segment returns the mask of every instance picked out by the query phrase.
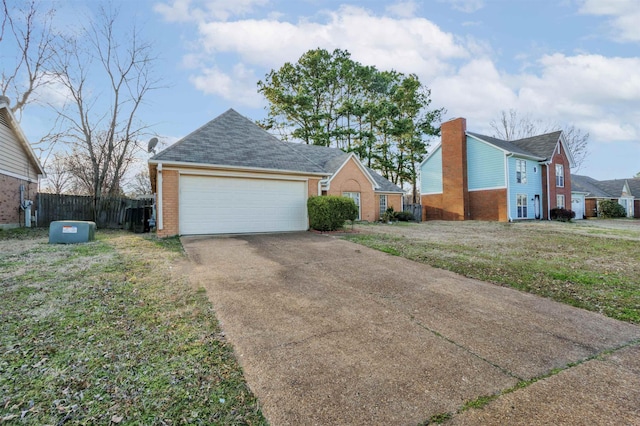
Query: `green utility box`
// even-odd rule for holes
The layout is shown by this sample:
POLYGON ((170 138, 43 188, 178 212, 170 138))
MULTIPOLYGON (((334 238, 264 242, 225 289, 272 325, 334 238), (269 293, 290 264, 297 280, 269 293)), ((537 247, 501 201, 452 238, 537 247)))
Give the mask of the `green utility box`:
POLYGON ((49 238, 49 244, 70 244, 87 242, 95 240, 95 232, 96 226, 95 222, 87 221, 77 221, 67 220, 65 221, 55 221, 50 223, 49 238))

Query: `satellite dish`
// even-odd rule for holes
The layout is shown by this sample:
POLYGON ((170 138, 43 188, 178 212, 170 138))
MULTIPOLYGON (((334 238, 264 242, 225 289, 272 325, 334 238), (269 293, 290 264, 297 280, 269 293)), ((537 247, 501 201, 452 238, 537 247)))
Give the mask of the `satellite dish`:
POLYGON ((150 139, 148 143, 148 153, 154 152, 152 153, 155 154, 155 147, 156 147, 158 143, 158 138, 156 137, 154 137, 150 139))

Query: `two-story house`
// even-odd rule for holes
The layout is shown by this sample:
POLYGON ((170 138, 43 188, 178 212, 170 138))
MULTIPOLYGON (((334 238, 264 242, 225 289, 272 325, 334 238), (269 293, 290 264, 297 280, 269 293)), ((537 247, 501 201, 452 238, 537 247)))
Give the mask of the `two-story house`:
POLYGON ((456 118, 441 125, 441 141, 429 154, 421 164, 421 200, 424 220, 480 220, 511 221, 525 219, 548 219, 552 208, 559 207, 571 209, 571 185, 570 170, 573 160, 561 131, 541 135, 513 141, 507 141, 467 131, 465 118, 456 118))

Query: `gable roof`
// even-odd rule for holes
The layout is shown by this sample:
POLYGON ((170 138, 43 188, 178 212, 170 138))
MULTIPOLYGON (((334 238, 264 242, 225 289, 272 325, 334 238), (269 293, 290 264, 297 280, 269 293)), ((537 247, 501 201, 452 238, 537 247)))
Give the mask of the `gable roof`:
POLYGON ((516 146, 546 160, 550 160, 552 157, 561 137, 562 131, 557 131, 549 133, 512 141, 511 143, 516 146))
POLYGON ((490 144, 504 151, 518 155, 523 156, 529 157, 533 158, 537 160, 543 160, 547 157, 540 156, 530 151, 525 149, 518 145, 514 143, 516 141, 507 141, 492 137, 472 132, 466 132, 466 134, 480 140, 490 144))
POLYGON ((515 155, 528 157, 541 161, 550 161, 559 143, 563 145, 569 159, 569 163, 573 166, 573 158, 564 141, 561 130, 549 133, 510 141, 508 141, 472 132, 466 132, 466 134, 480 140, 490 144, 502 150, 515 155))
POLYGON ((38 174, 42 175, 42 177, 46 177, 45 171, 34 151, 23 132, 18 122, 12 112, 9 106, 11 101, 5 96, 0 96, 0 120, 10 128, 16 136, 28 158, 32 163, 38 174))
POLYGON ((572 191, 579 192, 585 192, 587 197, 604 198, 619 198, 622 194, 625 185, 627 185, 632 196, 640 198, 640 178, 639 178, 605 180, 599 181, 588 176, 576 175, 571 174, 572 191))
MULTIPOLYGON (((179 141, 151 158, 148 163, 155 164, 164 162, 173 163, 191 163, 195 165, 210 165, 267 170, 297 172, 321 175, 329 177, 339 170, 346 161, 354 155, 339 149, 298 143, 283 142, 234 110, 230 109, 224 113, 202 126, 179 141)), ((369 179, 378 186, 377 190, 388 192, 404 192, 375 171, 362 167, 370 174, 369 179)))
POLYGON ((313 173, 321 174, 325 173, 321 166, 307 159, 297 151, 291 148, 291 144, 284 143, 232 109, 229 110, 202 126, 179 141, 151 158, 149 163, 172 162, 214 165, 313 173))

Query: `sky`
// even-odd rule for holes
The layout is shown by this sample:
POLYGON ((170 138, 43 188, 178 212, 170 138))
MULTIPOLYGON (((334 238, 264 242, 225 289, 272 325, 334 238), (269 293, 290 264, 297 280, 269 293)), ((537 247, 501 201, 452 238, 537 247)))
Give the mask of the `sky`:
MULTIPOLYGON (((417 74, 424 85, 431 89, 432 108, 446 108, 445 120, 466 117, 468 131, 492 135, 490 123, 510 108, 538 120, 576 127, 590 134, 590 154, 578 173, 601 179, 628 178, 640 172, 640 2, 636 0, 426 0, 422 1, 341 0, 132 0, 111 2, 125 21, 135 22, 144 37, 152 43, 160 58, 156 70, 166 87, 151 93, 140 115, 166 147, 232 107, 253 121, 266 117, 266 101, 257 91, 257 84, 270 70, 279 68, 286 62, 294 62, 310 48, 349 50, 353 59, 365 65, 375 65, 378 69, 417 74)), ((80 16, 92 16, 99 2, 58 1, 56 19, 59 25, 76 25, 80 16)), ((38 140, 50 127, 51 117, 39 107, 27 108, 20 123, 29 140, 38 140)))

